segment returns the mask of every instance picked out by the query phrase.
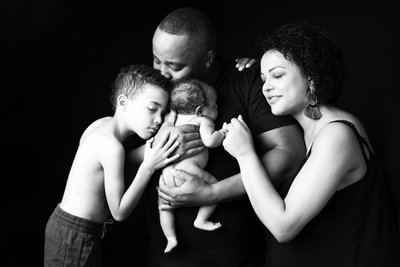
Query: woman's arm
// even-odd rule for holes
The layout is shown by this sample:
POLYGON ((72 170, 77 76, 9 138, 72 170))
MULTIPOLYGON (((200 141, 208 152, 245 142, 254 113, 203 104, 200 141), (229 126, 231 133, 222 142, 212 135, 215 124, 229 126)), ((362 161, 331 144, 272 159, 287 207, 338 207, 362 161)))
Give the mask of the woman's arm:
MULTIPOLYGON (((171 202, 175 206, 193 206, 206 205, 235 200, 244 197, 246 192, 241 177, 240 173, 212 184, 206 183, 206 177, 211 176, 209 173, 201 169, 196 169, 195 171, 185 170, 176 170, 176 178, 184 182, 180 187, 170 188, 162 184, 159 186, 160 197, 167 202, 171 202)), ((298 170, 300 165, 304 158, 304 145, 297 126, 294 125, 277 128, 263 133, 257 137, 266 152, 261 156, 264 164, 271 176, 274 184, 278 186, 288 179, 293 177, 298 170)))
POLYGON ((356 165, 348 145, 352 145, 348 138, 344 138, 340 129, 337 134, 342 136, 332 135, 328 129, 320 134, 314 143, 313 152, 298 174, 293 182, 285 199, 282 199, 275 189, 263 165, 257 156, 252 141, 250 132, 242 120, 233 119, 228 128, 228 132, 223 144, 226 150, 237 159, 240 167, 243 183, 252 205, 259 218, 280 243, 293 239, 309 221, 317 215, 336 191, 345 176, 356 165))

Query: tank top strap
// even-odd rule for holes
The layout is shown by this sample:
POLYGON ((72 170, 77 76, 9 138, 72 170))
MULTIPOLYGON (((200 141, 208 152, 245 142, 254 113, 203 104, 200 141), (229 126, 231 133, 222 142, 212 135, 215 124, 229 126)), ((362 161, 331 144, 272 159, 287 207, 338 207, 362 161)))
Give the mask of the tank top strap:
POLYGON ((342 123, 348 126, 352 129, 358 140, 363 156, 366 162, 368 162, 368 158, 365 149, 366 147, 368 151, 370 156, 370 157, 374 157, 374 153, 363 136, 360 135, 354 124, 346 120, 334 120, 328 123, 333 123, 337 122, 342 123))

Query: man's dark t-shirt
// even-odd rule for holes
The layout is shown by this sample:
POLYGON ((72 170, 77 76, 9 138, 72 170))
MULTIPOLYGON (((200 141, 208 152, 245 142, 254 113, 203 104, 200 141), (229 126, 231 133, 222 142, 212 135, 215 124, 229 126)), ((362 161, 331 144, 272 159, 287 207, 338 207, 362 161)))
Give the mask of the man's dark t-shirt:
MULTIPOLYGON (((214 231, 206 231, 195 228, 193 224, 199 207, 179 208, 175 210, 175 224, 179 244, 172 252, 165 254, 166 239, 161 229, 159 218, 156 187, 159 179, 152 179, 149 185, 147 206, 146 211, 147 223, 150 234, 150 248, 148 256, 151 266, 257 266, 265 261, 265 228, 255 214, 249 201, 246 196, 238 200, 223 203, 219 203, 210 220, 216 222, 221 222, 222 227, 214 231)), ((295 123, 294 119, 290 117, 278 117, 273 115, 267 102, 262 94, 262 82, 260 78, 260 72, 258 64, 241 72, 234 68, 234 61, 223 61, 219 59, 221 68, 218 79, 213 85, 219 94, 217 102, 219 113, 216 123, 216 129, 220 129, 223 123, 241 114, 251 130, 253 136, 280 127, 295 123)), ((206 170, 219 180, 227 178, 240 172, 236 159, 230 156, 221 145, 214 149, 209 149, 210 155, 206 170)))

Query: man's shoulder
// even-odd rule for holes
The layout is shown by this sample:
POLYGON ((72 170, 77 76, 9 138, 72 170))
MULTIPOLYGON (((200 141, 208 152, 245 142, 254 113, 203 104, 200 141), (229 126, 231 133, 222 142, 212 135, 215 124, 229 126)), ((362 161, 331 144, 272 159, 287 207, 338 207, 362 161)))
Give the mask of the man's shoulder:
POLYGON ((249 68, 245 68, 244 70, 240 71, 235 67, 236 62, 233 59, 221 58, 220 57, 217 59, 220 65, 220 74, 218 78, 216 83, 216 87, 223 86, 229 84, 229 88, 237 84, 239 88, 245 88, 252 87, 256 82, 260 76, 260 68, 258 63, 256 63, 249 68))

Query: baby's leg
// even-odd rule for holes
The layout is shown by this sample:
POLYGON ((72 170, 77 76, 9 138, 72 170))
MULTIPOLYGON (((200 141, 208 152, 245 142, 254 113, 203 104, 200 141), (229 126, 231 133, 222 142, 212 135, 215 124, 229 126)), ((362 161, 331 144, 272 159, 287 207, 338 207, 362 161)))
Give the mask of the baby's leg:
POLYGON ((196 228, 208 231, 212 231, 217 229, 221 227, 222 226, 220 222, 216 222, 216 223, 209 221, 209 218, 215 209, 217 205, 216 204, 214 205, 204 206, 200 207, 196 218, 194 222, 194 225, 196 228))
MULTIPOLYGON (((178 244, 175 228, 175 225, 174 210, 161 210, 159 209, 160 222, 162 230, 167 240, 167 245, 164 251, 166 253, 170 252, 173 248, 175 248, 178 244)), ((159 206, 163 204, 160 198, 159 198, 158 202, 159 206)))
MULTIPOLYGON (((200 207, 196 218, 194 222, 194 225, 196 228, 208 231, 212 231, 217 229, 221 227, 222 226, 220 222, 216 222, 216 223, 209 221, 210 216, 211 216, 215 209, 217 205, 215 203, 214 205, 204 206, 200 207)), ((211 183, 215 183, 219 181, 213 177, 212 176, 213 180, 207 182, 211 183)))
MULTIPOLYGON (((164 234, 167 239, 167 245, 164 251, 166 253, 170 252, 174 248, 178 245, 177 237, 175 229, 175 224, 174 211, 173 209, 169 210, 163 210, 159 209, 160 222, 162 230, 164 234)), ((162 170, 163 178, 163 182, 168 186, 175 186, 174 179, 173 175, 171 173, 172 165, 166 167, 162 170)), ((159 198, 158 203, 159 207, 163 205, 168 205, 163 203, 161 198, 159 198)))

